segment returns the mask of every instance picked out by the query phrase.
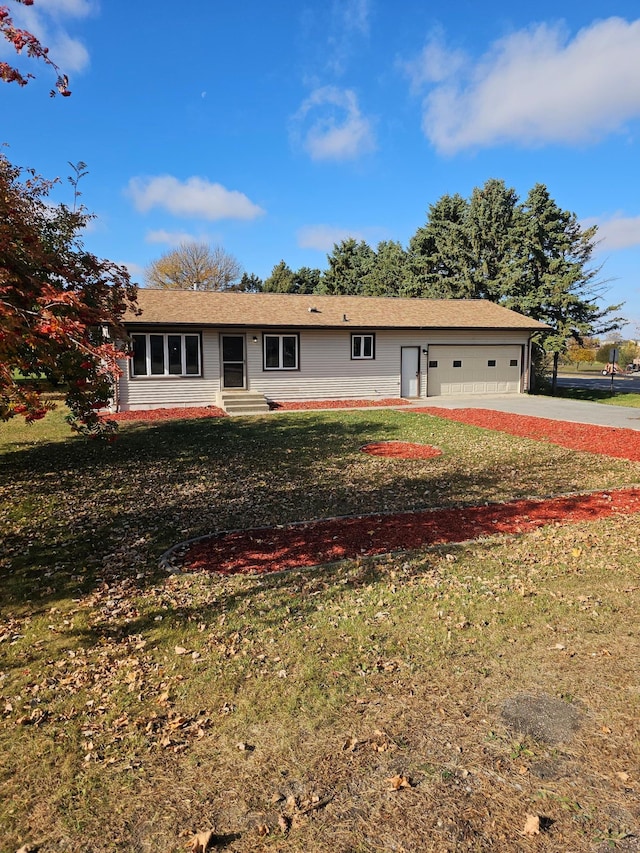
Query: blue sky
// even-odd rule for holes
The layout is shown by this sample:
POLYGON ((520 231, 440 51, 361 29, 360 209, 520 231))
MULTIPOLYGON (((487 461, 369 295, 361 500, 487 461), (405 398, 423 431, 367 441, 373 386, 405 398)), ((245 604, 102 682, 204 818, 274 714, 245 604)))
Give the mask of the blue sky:
MULTIPOLYGON (((636 2, 606 0, 430 3, 419 0, 199 0, 179 4, 155 0, 37 0, 30 9, 5 0, 19 22, 35 31, 50 48, 50 55, 70 77, 71 98, 48 98, 54 79, 44 65, 21 63, 38 77, 26 89, 0 85, 0 137, 12 162, 62 180, 53 199, 71 201, 68 161, 86 161, 90 174, 82 181, 83 203, 97 215, 84 239, 90 251, 128 266, 135 281, 142 282, 145 265, 184 239, 205 240, 232 253, 247 272, 266 277, 277 262, 323 268, 334 243, 350 235, 374 245, 388 238, 405 244, 424 220, 429 206, 445 193, 469 194, 489 178, 501 178, 523 198, 535 183, 543 182, 561 207, 574 211, 585 225, 598 224, 600 242, 595 260, 608 284, 607 303, 626 302, 627 335, 640 336, 640 11, 636 2)), ((1 45, 0 57, 9 58, 9 46, 1 45)))

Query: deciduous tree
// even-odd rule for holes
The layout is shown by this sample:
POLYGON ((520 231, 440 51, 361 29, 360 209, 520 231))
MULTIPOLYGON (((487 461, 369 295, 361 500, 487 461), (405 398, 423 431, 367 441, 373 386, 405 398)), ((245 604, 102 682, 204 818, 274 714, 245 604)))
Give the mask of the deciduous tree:
MULTIPOLYGON (((0 35, 10 43, 18 54, 25 52, 28 57, 41 60, 56 74, 56 89, 51 90, 50 95, 55 97, 56 91, 66 98, 71 93, 68 87, 68 78, 49 56, 48 48, 42 45, 34 34, 26 30, 16 27, 7 5, 0 4, 0 35)), ((30 73, 23 74, 18 68, 4 61, 0 61, 0 80, 10 83, 14 82, 21 86, 25 86, 35 76, 30 73)), ((34 0, 13 0, 27 7, 34 5, 34 0)))
POLYGON ((176 249, 167 252, 149 265, 145 271, 145 279, 147 286, 160 289, 183 290, 203 290, 218 291, 232 289, 242 273, 242 269, 236 258, 219 246, 210 247, 206 242, 182 242, 176 249))
POLYGON ((126 355, 118 341, 125 341, 122 319, 126 308, 134 308, 136 291, 125 268, 96 257, 85 249, 80 235, 90 218, 84 208, 72 209, 63 204, 52 206, 46 199, 55 182, 45 180, 30 170, 21 170, 0 154, 0 420, 22 415, 29 421, 43 417, 51 406, 43 402, 39 393, 20 382, 20 376, 42 376, 56 383, 64 383, 72 428, 99 434, 109 434, 116 426, 99 418, 97 410, 105 405, 112 393, 114 379, 121 373, 117 361, 126 355))

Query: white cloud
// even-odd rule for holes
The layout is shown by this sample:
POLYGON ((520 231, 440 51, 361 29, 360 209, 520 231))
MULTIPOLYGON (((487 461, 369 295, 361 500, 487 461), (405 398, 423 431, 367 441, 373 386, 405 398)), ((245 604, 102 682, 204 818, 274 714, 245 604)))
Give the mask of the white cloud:
POLYGON ((617 215, 606 220, 590 219, 588 225, 596 224, 598 228, 595 239, 598 243, 599 252, 618 250, 640 246, 640 216, 628 217, 617 215))
POLYGON ((67 19, 86 17, 96 11, 97 5, 89 0, 40 0, 36 5, 27 7, 20 5, 11 10, 16 25, 32 32, 42 44, 48 47, 51 60, 57 64, 64 73, 76 73, 85 69, 89 63, 89 52, 80 40, 71 36, 67 29, 68 25, 67 19))
POLYGON ((164 230, 153 230, 146 233, 145 238, 145 242, 152 243, 166 244, 172 246, 178 246, 183 243, 197 242, 202 238, 198 238, 194 235, 187 232, 171 232, 164 230))
MULTIPOLYGON (((333 0, 329 18, 329 33, 326 39, 326 48, 324 49, 325 65, 328 71, 335 75, 339 76, 343 74, 351 61, 358 42, 367 38, 369 34, 370 0, 333 0)), ((319 20, 325 21, 328 16, 324 8, 319 15, 319 20)))
POLYGON ((365 238, 362 232, 328 225, 319 224, 301 227, 297 233, 297 240, 299 248, 307 248, 330 252, 335 244, 349 238, 353 238, 359 241, 365 238))
POLYGON ((436 83, 424 100, 423 130, 438 151, 450 154, 465 148, 488 146, 508 142, 529 146, 551 143, 570 144, 591 142, 620 129, 630 120, 640 117, 640 20, 629 22, 616 17, 592 23, 570 39, 563 27, 542 24, 516 32, 494 43, 483 57, 474 64, 458 51, 447 51, 439 37, 432 38, 418 59, 403 66, 413 85, 423 89, 428 83, 436 83))
POLYGON ((376 146, 374 135, 370 121, 361 114, 355 93, 351 90, 344 90, 329 85, 317 89, 305 100, 293 119, 296 136, 301 139, 303 146, 313 160, 344 160, 355 159, 374 150, 376 146))
POLYGON ((264 213, 263 209, 249 200, 247 196, 238 191, 227 189, 219 183, 212 183, 200 177, 191 177, 182 182, 169 174, 155 177, 143 178, 137 177, 130 180, 127 190, 137 210, 145 212, 155 207, 163 208, 176 216, 200 218, 209 220, 230 219, 251 220, 264 213))
POLYGON ((74 17, 85 17, 96 10, 97 4, 88 0, 37 0, 37 8, 49 14, 66 15, 74 17))
POLYGON ((339 11, 341 21, 348 32, 356 32, 363 36, 368 36, 369 32, 369 27, 370 5, 369 0, 338 0, 336 7, 339 11))

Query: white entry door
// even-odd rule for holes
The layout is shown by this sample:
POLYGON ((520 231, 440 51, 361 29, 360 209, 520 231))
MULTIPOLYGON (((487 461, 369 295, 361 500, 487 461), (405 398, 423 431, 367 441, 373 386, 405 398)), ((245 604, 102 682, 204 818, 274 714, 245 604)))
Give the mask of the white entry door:
POLYGON ((419 347, 401 347, 401 397, 406 398, 419 397, 419 347))

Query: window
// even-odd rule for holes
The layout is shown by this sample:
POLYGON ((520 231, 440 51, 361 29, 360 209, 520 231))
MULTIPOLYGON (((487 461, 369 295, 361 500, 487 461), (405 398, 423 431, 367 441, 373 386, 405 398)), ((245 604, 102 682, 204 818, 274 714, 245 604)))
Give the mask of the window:
POLYGON ((455 368, 461 368, 462 366, 462 361, 460 360, 454 360, 452 366, 455 368))
POLYGON ((431 368, 437 368, 438 366, 438 361, 436 360, 430 360, 428 363, 428 367, 431 368))
POLYGON ((200 334, 166 334, 146 333, 132 335, 133 353, 131 364, 131 376, 201 376, 200 355, 200 334))
POLYGON ((510 362, 510 366, 513 367, 517 367, 518 365, 518 360, 516 359, 511 359, 510 362))
POLYGON ((277 335, 265 334, 263 338, 263 346, 264 370, 298 370, 298 356, 299 344, 297 335, 277 335))
POLYGON ((351 334, 351 359, 375 359, 375 336, 372 334, 351 334))
POLYGON ((490 367, 496 367, 496 360, 494 359, 489 359, 487 363, 487 366, 490 367))

